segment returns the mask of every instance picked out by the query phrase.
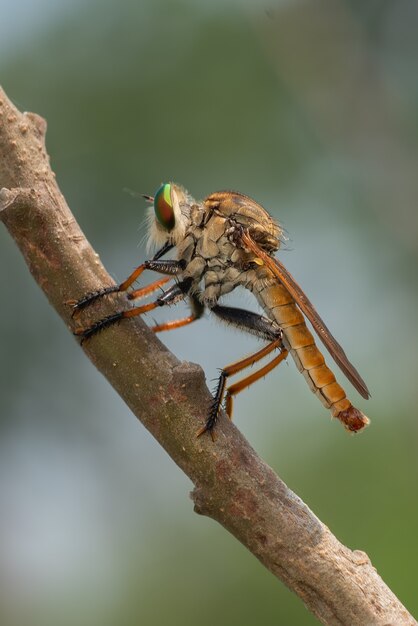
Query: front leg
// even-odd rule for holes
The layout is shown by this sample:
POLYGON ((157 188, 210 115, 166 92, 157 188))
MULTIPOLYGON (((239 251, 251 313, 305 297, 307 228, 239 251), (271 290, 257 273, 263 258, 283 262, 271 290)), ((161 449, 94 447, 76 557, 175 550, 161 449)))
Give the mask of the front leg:
POLYGON ((79 329, 74 332, 76 336, 81 337, 81 343, 107 328, 124 319, 134 317, 150 311, 158 307, 162 306, 175 304, 186 296, 190 290, 192 283, 192 279, 188 278, 175 284, 167 291, 154 301, 142 306, 117 312, 106 317, 96 322, 89 327, 84 329, 79 329))
POLYGON ((127 279, 118 285, 112 285, 93 292, 90 292, 77 301, 69 301, 73 306, 73 315, 77 312, 85 308, 97 299, 105 295, 118 292, 124 292, 137 280, 144 270, 149 269, 165 274, 172 275, 176 275, 181 272, 181 261, 159 261, 160 257, 173 248, 173 244, 166 244, 154 255, 153 259, 146 261, 135 269, 128 277, 127 279))

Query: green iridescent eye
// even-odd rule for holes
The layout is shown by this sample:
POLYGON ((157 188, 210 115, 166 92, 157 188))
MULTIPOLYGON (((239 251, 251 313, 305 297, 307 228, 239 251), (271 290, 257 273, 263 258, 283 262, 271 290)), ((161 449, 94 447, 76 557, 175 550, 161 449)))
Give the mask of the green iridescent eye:
POLYGON ((171 184, 165 183, 159 188, 154 197, 154 208, 156 217, 158 221, 163 227, 165 229, 169 231, 173 229, 175 224, 175 216, 172 202, 171 191, 171 184))

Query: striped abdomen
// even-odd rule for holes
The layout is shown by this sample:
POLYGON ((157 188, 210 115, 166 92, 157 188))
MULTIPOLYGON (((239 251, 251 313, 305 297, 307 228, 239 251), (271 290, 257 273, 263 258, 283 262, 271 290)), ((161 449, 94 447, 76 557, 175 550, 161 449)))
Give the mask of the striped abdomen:
POLYGON ((332 415, 340 420, 347 430, 355 432, 361 429, 368 424, 369 420, 362 412, 355 408, 347 398, 345 392, 336 380, 335 376, 325 363, 325 359, 317 347, 313 336, 306 325, 304 316, 297 306, 293 298, 284 286, 277 283, 258 289, 257 298, 269 317, 273 317, 282 330, 284 347, 290 352, 299 370, 303 375, 309 386, 325 407, 331 410, 332 415))

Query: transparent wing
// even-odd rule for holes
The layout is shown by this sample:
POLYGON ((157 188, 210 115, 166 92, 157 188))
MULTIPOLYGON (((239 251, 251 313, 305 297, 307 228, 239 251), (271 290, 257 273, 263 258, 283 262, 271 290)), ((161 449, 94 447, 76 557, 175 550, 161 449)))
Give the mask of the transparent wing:
POLYGON ((346 376, 363 398, 368 399, 370 396, 367 386, 358 372, 348 359, 343 349, 333 336, 317 312, 313 305, 289 272, 279 260, 270 256, 257 245, 247 232, 243 231, 240 238, 244 245, 252 251, 287 289, 303 313, 311 323, 318 336, 327 349, 334 360, 346 376))

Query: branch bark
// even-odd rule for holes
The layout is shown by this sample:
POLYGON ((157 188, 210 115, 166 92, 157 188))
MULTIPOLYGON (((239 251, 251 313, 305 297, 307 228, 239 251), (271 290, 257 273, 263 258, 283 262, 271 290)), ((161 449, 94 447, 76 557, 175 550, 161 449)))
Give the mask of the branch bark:
MULTIPOLYGON (((201 367, 178 361, 139 318, 106 331, 82 346, 85 353, 181 469, 188 475, 195 485, 192 495, 196 512, 217 520, 252 552, 270 571, 296 593, 317 618, 325 624, 363 625, 418 624, 378 575, 364 552, 352 551, 340 543, 330 531, 257 455, 242 435, 228 419, 220 419, 216 444, 208 437, 195 438, 196 429, 204 422, 210 397, 201 367)), ((45 148, 46 123, 36 114, 19 112, 0 88, 0 217, 19 247, 33 276, 70 330, 74 329, 70 308, 64 302, 113 283, 73 217, 56 183, 45 148)), ((84 313, 80 323, 87 325, 92 314, 98 318, 113 312, 116 300, 108 297, 84 313)), ((124 296, 115 296, 125 305, 124 296)))

